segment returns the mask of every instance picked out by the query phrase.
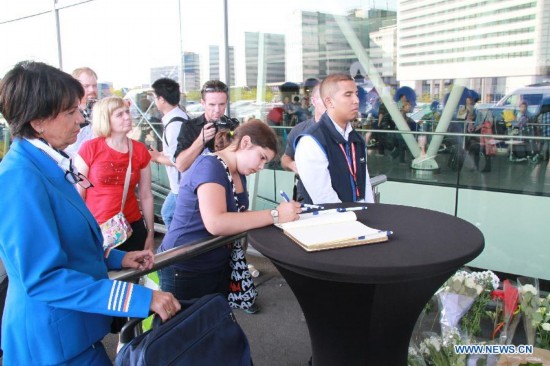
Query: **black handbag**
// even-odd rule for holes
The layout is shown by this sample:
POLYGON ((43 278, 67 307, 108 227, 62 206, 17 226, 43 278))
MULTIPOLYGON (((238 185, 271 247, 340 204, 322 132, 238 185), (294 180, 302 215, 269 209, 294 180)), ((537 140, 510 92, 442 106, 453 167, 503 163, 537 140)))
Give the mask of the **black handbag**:
POLYGON ((207 365, 247 366, 252 365, 249 343, 242 329, 237 322, 224 296, 220 294, 211 294, 198 299, 187 301, 181 301, 182 310, 165 323, 161 323, 159 316, 154 319, 152 329, 134 338, 134 327, 141 324, 142 319, 131 319, 122 329, 120 335, 120 342, 124 344, 117 355, 115 361, 115 366, 176 365, 207 365))

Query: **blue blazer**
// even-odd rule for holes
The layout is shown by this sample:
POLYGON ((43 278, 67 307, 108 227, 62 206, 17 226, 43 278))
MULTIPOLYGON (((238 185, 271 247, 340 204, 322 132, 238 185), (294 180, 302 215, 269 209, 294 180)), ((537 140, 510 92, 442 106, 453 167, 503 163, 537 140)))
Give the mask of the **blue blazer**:
POLYGON ((8 274, 9 285, 2 325, 2 348, 4 352, 4 365, 46 365, 66 362, 88 349, 108 333, 113 316, 147 317, 153 291, 140 286, 108 279, 108 269, 119 269, 125 253, 113 249, 105 259, 102 247, 103 238, 99 226, 72 184, 65 179, 65 173, 52 158, 25 140, 16 139, 0 165, 0 206, 2 213, 0 224, 0 253, 8 274))

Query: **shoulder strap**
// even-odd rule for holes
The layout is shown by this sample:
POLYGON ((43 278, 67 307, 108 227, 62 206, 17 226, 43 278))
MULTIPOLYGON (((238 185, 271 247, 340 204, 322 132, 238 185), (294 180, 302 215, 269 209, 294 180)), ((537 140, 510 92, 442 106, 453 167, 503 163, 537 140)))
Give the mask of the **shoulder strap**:
POLYGON ((124 207, 127 196, 129 185, 131 175, 132 161, 132 154, 133 144, 131 139, 128 139, 129 158, 129 162, 126 174, 124 186, 122 202, 121 207, 121 211, 122 213, 124 207))
POLYGON ((170 119, 164 128, 163 137, 164 140, 167 146, 169 146, 168 142, 165 135, 165 132, 168 126, 169 125, 173 122, 180 122, 182 123, 188 120, 180 116, 176 116, 171 119, 170 119))
POLYGON ((230 183, 232 187, 233 195, 237 210, 239 212, 241 211, 237 196, 236 189, 236 188, 233 181, 232 176, 227 165, 223 159, 217 155, 210 153, 206 155, 214 156, 224 167, 230 183))

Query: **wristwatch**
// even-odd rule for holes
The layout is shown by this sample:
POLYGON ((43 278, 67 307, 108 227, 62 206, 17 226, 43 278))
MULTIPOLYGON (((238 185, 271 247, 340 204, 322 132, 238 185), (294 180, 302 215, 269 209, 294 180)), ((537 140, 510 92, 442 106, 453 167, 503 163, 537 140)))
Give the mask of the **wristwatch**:
POLYGON ((276 224, 278 224, 279 220, 279 214, 278 210, 274 209, 270 211, 270 213, 273 219, 273 223, 276 224))

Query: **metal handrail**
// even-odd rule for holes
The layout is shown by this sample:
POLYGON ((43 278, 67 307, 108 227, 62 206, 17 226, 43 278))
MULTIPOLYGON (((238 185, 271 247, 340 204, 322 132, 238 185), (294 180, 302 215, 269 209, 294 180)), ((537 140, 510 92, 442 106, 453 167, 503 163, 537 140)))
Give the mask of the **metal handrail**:
MULTIPOLYGON (((233 242, 236 240, 246 237, 247 232, 245 232, 229 236, 222 236, 212 237, 205 240, 198 241, 190 245, 177 247, 155 255, 155 262, 152 269, 148 270, 126 269, 109 272, 109 278, 114 280, 131 281, 137 280, 144 275, 166 267, 173 264, 181 262, 222 246, 233 242)), ((371 178, 371 183, 374 193, 377 198, 376 202, 379 202, 379 194, 376 188, 381 184, 387 181, 387 176, 382 174, 371 178)))
POLYGON ((155 255, 155 262, 152 269, 148 270, 128 269, 124 269, 116 271, 109 271, 109 278, 113 280, 130 281, 138 280, 141 276, 161 269, 173 264, 181 262, 197 256, 206 252, 231 243, 246 236, 247 232, 240 233, 230 236, 220 236, 209 238, 205 240, 198 241, 190 245, 177 247, 155 255))
POLYGON ((381 174, 370 178, 371 185, 373 189, 377 188, 377 186, 387 181, 387 176, 383 174, 381 174))

